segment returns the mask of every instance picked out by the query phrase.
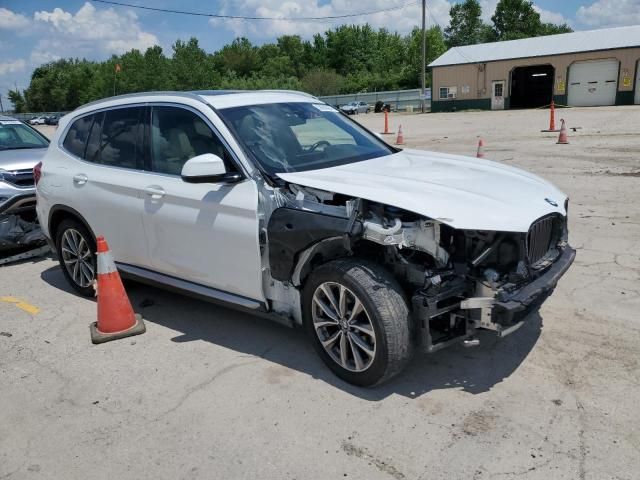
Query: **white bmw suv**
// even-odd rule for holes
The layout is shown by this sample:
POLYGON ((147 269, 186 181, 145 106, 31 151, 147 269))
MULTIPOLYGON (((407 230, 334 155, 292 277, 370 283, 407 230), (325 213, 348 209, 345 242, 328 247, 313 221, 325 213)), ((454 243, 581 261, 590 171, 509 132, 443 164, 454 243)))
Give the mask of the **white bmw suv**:
POLYGON ((475 344, 476 329, 491 329, 501 337, 517 329, 551 292, 574 259, 575 251, 567 243, 567 197, 549 182, 521 170, 482 159, 395 148, 330 106, 304 93, 277 91, 239 92, 234 91, 137 93, 89 103, 64 117, 37 173, 37 212, 44 232, 53 243, 66 278, 80 294, 93 295, 96 235, 106 236, 121 275, 304 326, 320 356, 339 377, 361 386, 379 384, 400 372, 416 347, 429 353, 457 342, 475 344))

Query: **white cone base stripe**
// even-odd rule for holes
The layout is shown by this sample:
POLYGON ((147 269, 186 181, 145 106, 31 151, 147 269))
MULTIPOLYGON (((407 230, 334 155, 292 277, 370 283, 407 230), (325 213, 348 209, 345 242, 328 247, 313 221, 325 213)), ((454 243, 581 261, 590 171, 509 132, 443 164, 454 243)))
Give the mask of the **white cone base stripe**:
POLYGON ((117 270, 111 251, 108 251, 103 253, 97 253, 97 271, 98 275, 103 274, 107 274, 117 272, 117 270))

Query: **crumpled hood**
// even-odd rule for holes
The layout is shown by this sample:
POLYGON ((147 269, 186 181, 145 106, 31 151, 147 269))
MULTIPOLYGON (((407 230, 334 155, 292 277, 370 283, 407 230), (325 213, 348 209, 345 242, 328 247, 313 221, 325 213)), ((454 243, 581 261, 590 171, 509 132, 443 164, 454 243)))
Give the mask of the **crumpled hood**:
POLYGON ((458 229, 527 232, 533 221, 550 213, 566 214, 564 206, 566 195, 553 185, 540 177, 522 170, 495 162, 481 159, 440 153, 406 149, 396 154, 340 166, 309 171, 277 174, 288 182, 377 202, 403 209, 429 217, 458 229))
POLYGON ((47 147, 42 148, 26 149, 4 150, 0 150, 0 169, 10 171, 34 168, 33 167, 42 160, 42 158, 47 151, 47 147))

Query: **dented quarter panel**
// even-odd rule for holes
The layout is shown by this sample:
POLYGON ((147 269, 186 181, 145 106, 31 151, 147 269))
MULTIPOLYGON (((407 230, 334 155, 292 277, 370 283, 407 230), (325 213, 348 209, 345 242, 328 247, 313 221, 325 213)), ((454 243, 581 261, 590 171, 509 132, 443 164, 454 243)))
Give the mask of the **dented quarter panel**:
POLYGON ((486 160, 447 154, 408 149, 391 155, 345 165, 309 171, 278 174, 283 180, 305 186, 365 199, 397 207, 435 219, 456 229, 527 232, 533 221, 547 214, 556 213, 566 215, 564 204, 566 195, 549 182, 531 173, 512 167, 486 160), (547 198, 558 205, 547 202, 547 198))

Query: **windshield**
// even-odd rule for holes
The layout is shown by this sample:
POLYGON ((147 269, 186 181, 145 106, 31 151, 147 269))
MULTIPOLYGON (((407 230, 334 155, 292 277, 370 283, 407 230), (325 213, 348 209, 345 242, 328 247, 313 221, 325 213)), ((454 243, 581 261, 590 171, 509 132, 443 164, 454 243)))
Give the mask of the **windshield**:
POLYGON ((15 120, 9 121, 0 121, 0 150, 21 149, 44 148, 48 147, 48 141, 31 128, 15 120))
POLYGON ((392 154, 394 150, 376 137, 325 104, 299 103, 277 103, 227 108, 220 110, 220 114, 235 132, 236 136, 246 151, 250 152, 263 170, 269 174, 292 172, 325 168, 374 158, 392 154))

